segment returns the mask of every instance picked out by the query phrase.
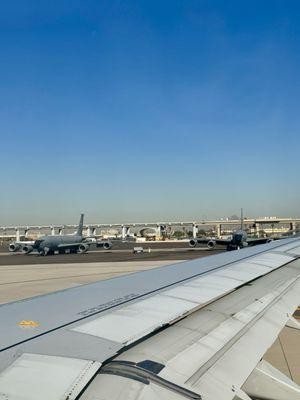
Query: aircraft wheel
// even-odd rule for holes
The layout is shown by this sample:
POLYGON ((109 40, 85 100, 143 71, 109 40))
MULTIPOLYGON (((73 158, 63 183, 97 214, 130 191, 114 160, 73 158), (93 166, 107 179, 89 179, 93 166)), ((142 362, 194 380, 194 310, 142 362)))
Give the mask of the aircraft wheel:
POLYGON ((51 253, 54 254, 54 253, 53 251, 49 251, 51 250, 47 247, 44 247, 44 249, 40 251, 40 255, 47 256, 47 255, 51 255, 51 253))
POLYGON ((77 254, 77 249, 70 249, 70 253, 75 254, 77 254))

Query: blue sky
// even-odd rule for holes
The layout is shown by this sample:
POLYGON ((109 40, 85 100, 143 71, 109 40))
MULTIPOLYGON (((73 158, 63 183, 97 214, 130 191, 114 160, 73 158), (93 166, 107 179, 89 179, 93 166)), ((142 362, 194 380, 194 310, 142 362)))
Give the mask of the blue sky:
POLYGON ((246 215, 300 215, 299 155, 300 135, 299 92, 300 80, 300 5, 298 1, 167 1, 118 1, 80 0, 22 1, 3 3, 0 17, 1 81, 0 101, 1 163, 0 175, 1 181, 0 224, 37 223, 69 223, 77 220, 79 212, 84 211, 89 222, 99 222, 176 220, 220 217, 237 213, 243 205, 246 215))

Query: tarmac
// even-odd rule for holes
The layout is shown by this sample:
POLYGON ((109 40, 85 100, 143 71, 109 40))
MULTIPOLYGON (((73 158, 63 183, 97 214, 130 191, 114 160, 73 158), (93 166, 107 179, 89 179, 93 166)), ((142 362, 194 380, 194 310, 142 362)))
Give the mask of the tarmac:
POLYGON ((99 262, 142 261, 182 260, 186 260, 214 254, 224 251, 221 247, 211 250, 206 247, 189 248, 188 242, 152 242, 142 243, 124 242, 119 241, 113 243, 112 249, 108 250, 91 248, 86 253, 80 254, 67 254, 61 255, 57 254, 53 256, 41 256, 34 252, 27 254, 22 254, 22 252, 16 252, 12 253, 8 251, 8 246, 0 246, 0 265, 21 265, 57 263, 84 263, 99 262), (143 247, 144 253, 133 254, 133 247, 143 247))
MULTIPOLYGON (((59 290, 105 279, 109 279, 121 275, 133 273, 147 269, 160 267, 169 264, 174 264, 189 259, 212 255, 220 252, 222 250, 208 250, 204 248, 189 249, 187 242, 184 248, 181 243, 170 244, 164 243, 161 247, 157 244, 139 244, 127 243, 114 246, 112 250, 108 251, 101 250, 88 252, 84 254, 69 254, 44 257, 34 254, 26 255, 15 253, 7 253, 7 247, 0 248, 0 304, 14 301, 59 290), (134 246, 144 247, 146 252, 141 254, 131 254, 134 246), (150 246, 150 252, 147 251, 150 246)), ((300 385, 300 330, 285 327, 274 344, 268 351, 264 358, 300 385)))

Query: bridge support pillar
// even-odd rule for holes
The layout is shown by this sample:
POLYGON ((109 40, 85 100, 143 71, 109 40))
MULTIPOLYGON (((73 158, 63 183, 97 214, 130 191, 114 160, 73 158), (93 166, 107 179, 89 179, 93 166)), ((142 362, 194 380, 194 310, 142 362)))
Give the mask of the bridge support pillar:
POLYGON ((217 238, 218 237, 222 236, 221 235, 222 226, 223 225, 220 224, 216 225, 217 238))
POLYGON ((16 228, 16 241, 20 241, 20 232, 19 228, 16 228))
POLYGON ((296 233, 297 228, 297 224, 298 223, 294 222, 292 224, 292 234, 295 235, 296 235, 297 231, 296 233))
POLYGON ((58 234, 61 235, 63 234, 63 228, 59 228, 58 230, 58 234))
POLYGON ((161 237, 161 226, 157 224, 156 229, 156 239, 158 239, 158 241, 161 237))
POLYGON ((260 236, 261 225, 258 223, 256 223, 256 232, 255 233, 257 237, 261 237, 260 236))
POLYGON ((52 225, 51 230, 51 235, 55 235, 55 229, 52 225))
POLYGON ((25 228, 24 235, 27 240, 28 236, 29 228, 27 228, 26 230, 25 228))
POLYGON ((126 240, 126 239, 128 235, 129 228, 126 226, 122 225, 122 239, 123 241, 126 240))
POLYGON ((97 232, 97 228, 95 227, 93 228, 92 229, 92 233, 91 231, 92 235, 92 236, 96 236, 97 232))
POLYGON ((91 230, 90 226, 88 226, 86 232, 87 236, 90 237, 91 235, 91 230))
POLYGON ((193 224, 193 236, 194 238, 197 237, 198 231, 198 226, 195 224, 193 224))

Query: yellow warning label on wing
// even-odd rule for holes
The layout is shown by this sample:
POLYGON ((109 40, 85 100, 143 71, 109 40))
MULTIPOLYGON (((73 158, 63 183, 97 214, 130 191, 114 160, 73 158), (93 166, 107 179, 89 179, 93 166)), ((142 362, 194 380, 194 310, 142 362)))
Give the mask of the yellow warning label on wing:
POLYGON ((34 321, 28 320, 23 320, 17 324, 21 327, 30 328, 34 328, 39 326, 39 323, 34 321))

